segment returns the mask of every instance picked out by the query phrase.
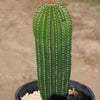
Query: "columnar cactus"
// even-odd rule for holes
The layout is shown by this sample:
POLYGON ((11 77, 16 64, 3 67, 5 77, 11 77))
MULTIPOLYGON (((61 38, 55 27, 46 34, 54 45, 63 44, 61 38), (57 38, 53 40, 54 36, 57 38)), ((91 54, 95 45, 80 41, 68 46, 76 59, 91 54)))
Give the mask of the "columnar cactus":
POLYGON ((36 47, 37 65, 37 69, 39 84, 40 93, 42 98, 42 100, 49 100, 49 99, 52 95, 56 95, 67 96, 69 87, 70 76, 71 68, 71 51, 72 27, 71 18, 67 10, 62 6, 58 4, 45 4, 40 7, 39 7, 34 16, 33 21, 33 27, 35 39, 36 47))

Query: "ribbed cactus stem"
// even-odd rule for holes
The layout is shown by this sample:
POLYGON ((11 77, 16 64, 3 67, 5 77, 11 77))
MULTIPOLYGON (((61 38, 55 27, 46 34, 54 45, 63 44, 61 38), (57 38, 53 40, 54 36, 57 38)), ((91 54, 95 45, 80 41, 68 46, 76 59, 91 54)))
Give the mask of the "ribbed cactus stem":
POLYGON ((33 26, 35 39, 36 47, 37 66, 37 70, 38 76, 40 93, 43 100, 49 100, 49 99, 52 95, 56 95, 67 96, 69 87, 70 76, 71 68, 71 47, 72 31, 72 27, 71 18, 69 14, 66 9, 62 6, 57 4, 58 5, 50 4, 46 4, 37 9, 33 19, 33 26))

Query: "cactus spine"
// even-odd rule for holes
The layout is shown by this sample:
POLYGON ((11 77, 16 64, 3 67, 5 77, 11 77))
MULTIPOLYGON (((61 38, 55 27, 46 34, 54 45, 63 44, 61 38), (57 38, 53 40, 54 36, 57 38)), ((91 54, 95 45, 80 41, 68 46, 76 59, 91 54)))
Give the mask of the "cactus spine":
POLYGON ((35 39, 36 47, 37 65, 37 69, 39 84, 40 93, 43 100, 49 100, 50 96, 54 95, 55 94, 65 96, 67 96, 69 87, 70 76, 71 68, 71 47, 72 31, 72 27, 71 18, 68 12, 63 6, 57 4, 55 5, 44 4, 46 5, 42 5, 36 12, 33 19, 33 27, 35 39))

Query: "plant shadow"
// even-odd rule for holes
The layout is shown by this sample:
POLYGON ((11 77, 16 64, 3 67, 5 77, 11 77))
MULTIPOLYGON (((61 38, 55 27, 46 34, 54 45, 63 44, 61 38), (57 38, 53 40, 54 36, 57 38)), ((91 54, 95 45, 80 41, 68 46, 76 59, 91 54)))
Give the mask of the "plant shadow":
POLYGON ((51 100, 66 100, 68 99, 64 96, 59 95, 55 94, 53 95, 48 99, 51 100))

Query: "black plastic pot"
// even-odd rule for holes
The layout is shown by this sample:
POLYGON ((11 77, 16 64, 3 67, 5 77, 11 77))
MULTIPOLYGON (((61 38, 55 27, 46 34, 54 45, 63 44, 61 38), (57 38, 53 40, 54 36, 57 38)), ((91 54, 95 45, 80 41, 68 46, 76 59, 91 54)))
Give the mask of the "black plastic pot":
MULTIPOLYGON (((78 82, 74 81, 71 80, 70 83, 70 88, 75 88, 75 90, 83 94, 84 94, 85 98, 83 99, 79 98, 81 97, 78 98, 74 97, 69 97, 71 98, 67 100, 96 100, 95 99, 95 98, 94 94, 90 88, 78 82)), ((21 100, 21 97, 25 95, 26 93, 30 93, 28 94, 35 92, 33 91, 38 91, 39 89, 38 85, 38 81, 36 81, 38 80, 27 83, 23 85, 16 91, 15 96, 15 100, 21 100)))

